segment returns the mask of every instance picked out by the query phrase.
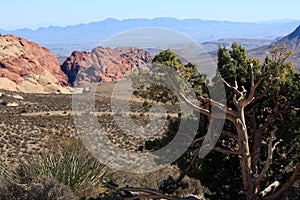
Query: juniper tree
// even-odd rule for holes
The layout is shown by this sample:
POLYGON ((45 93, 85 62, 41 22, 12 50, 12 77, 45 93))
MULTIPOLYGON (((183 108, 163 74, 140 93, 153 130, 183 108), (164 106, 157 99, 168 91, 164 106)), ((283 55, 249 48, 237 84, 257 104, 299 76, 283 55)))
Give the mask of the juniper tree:
MULTIPOLYGON (((241 182, 241 191, 238 193, 248 200, 261 199, 278 199, 283 196, 299 175, 300 167, 299 145, 300 135, 300 118, 299 114, 300 100, 300 85, 299 74, 287 60, 291 53, 284 46, 273 48, 270 52, 270 58, 266 57, 265 61, 261 64, 258 59, 247 58, 245 49, 234 42, 230 49, 220 46, 218 52, 218 72, 221 77, 221 83, 214 79, 214 84, 223 84, 226 88, 227 101, 226 105, 221 105, 210 98, 207 90, 204 86, 204 76, 193 70, 191 74, 186 72, 192 64, 184 66, 174 53, 169 50, 163 51, 153 59, 154 64, 160 63, 168 66, 176 70, 191 83, 197 93, 199 104, 192 104, 183 93, 178 92, 177 96, 194 110, 210 118, 219 118, 211 113, 211 107, 216 107, 226 114, 224 128, 218 143, 212 149, 216 152, 227 155, 229 159, 238 159, 238 165, 229 166, 234 173, 239 171, 241 182)), ((200 133, 191 146, 190 151, 198 152, 201 145, 203 127, 200 133)), ((159 101, 160 97, 155 94, 155 86, 152 86, 152 90, 147 90, 149 97, 159 101)), ((175 96, 169 95, 171 100, 175 96)), ((226 174, 230 176, 234 174, 226 174)))

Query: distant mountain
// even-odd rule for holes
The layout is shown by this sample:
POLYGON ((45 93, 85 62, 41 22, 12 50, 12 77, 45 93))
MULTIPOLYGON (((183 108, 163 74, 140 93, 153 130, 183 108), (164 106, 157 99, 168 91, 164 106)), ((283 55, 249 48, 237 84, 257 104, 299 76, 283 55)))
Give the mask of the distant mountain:
POLYGON ((300 53, 300 26, 298 26, 293 32, 277 41, 275 44, 275 45, 286 44, 288 49, 295 50, 296 50, 298 54, 298 50, 300 53))
POLYGON ((256 49, 249 51, 249 56, 256 57, 263 59, 266 55, 268 55, 269 50, 274 46, 280 46, 283 44, 285 44, 288 50, 290 50, 294 53, 290 56, 289 60, 292 62, 293 62, 295 68, 300 70, 300 26, 298 26, 293 32, 284 37, 269 45, 266 45, 256 49))
POLYGON ((276 38, 284 36, 296 28, 300 21, 287 21, 265 22, 250 23, 242 22, 214 21, 210 20, 192 19, 187 19, 181 20, 174 18, 135 19, 119 20, 110 18, 102 21, 63 27, 53 26, 45 27, 35 30, 25 29, 21 29, 10 31, 0 30, 0 33, 5 34, 11 33, 12 34, 24 37, 30 40, 38 43, 50 49, 51 52, 58 56, 64 56, 69 55, 73 50, 89 51, 94 47, 100 45, 102 41, 119 33, 137 28, 154 27, 166 28, 181 32, 189 36, 199 43, 224 38, 237 38, 260 39, 273 40, 276 38))
POLYGON ((270 23, 274 23, 272 24, 277 23, 286 23, 295 22, 299 22, 299 20, 293 19, 280 19, 278 20, 265 20, 257 22, 259 23, 263 23, 265 24, 270 23))
POLYGON ((215 40, 202 43, 201 45, 206 51, 207 52, 217 52, 219 45, 230 47, 234 41, 235 42, 236 42, 244 47, 245 47, 246 50, 250 50, 258 48, 265 45, 269 45, 271 43, 275 41, 275 40, 260 39, 256 39, 238 38, 225 38, 223 39, 215 40))

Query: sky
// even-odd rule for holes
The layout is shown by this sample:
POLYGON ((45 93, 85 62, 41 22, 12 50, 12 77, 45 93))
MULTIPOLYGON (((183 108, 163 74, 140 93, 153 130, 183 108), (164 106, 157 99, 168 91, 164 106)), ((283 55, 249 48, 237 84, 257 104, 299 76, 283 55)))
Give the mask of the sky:
POLYGON ((132 18, 174 17, 180 19, 195 18, 209 20, 215 20, 251 22, 270 20, 291 19, 300 20, 300 11, 299 13, 300 4, 299 0, 242 0, 80 0, 2 0, 0 4, 0 29, 12 30, 18 28, 28 28, 35 29, 39 27, 46 27, 51 25, 56 26, 62 26, 99 21, 109 18, 115 18, 120 20, 132 18))

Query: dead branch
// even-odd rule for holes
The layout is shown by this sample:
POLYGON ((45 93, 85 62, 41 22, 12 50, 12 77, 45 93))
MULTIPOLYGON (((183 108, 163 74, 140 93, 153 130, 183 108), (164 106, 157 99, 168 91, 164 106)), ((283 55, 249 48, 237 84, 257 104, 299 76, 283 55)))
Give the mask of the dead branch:
MULTIPOLYGON (((272 124, 275 119, 275 116, 273 115, 268 115, 267 118, 263 124, 258 129, 254 129, 254 135, 253 150, 251 156, 252 169, 254 173, 257 173, 257 168, 259 157, 261 150, 261 140, 263 132, 272 124)), ((272 110, 272 112, 277 112, 278 110, 278 104, 275 104, 275 105, 272 110)))
POLYGON ((202 96, 200 96, 198 97, 199 101, 208 103, 210 105, 216 107, 221 110, 225 113, 235 116, 236 114, 232 109, 226 106, 225 105, 215 101, 209 98, 205 98, 202 96))
POLYGON ((121 191, 133 193, 138 193, 135 195, 132 196, 134 197, 130 197, 124 198, 124 200, 128 200, 143 199, 158 199, 175 200, 198 200, 197 198, 193 197, 188 197, 184 198, 176 197, 169 196, 159 191, 152 189, 146 188, 142 188, 126 187, 118 188, 108 183, 104 183, 105 186, 110 189, 117 189, 121 191))
POLYGON ((299 178, 300 168, 300 164, 299 162, 295 170, 290 177, 285 183, 285 184, 282 185, 279 190, 278 190, 272 194, 265 197, 264 200, 274 200, 279 199, 282 195, 286 194, 285 193, 292 184, 299 178))
POLYGON ((270 139, 268 145, 268 156, 266 162, 266 163, 263 169, 256 180, 256 185, 259 185, 262 180, 266 175, 269 169, 272 162, 273 157, 273 153, 276 147, 280 142, 281 141, 276 142, 273 146, 273 143, 275 140, 276 139, 275 134, 277 130, 277 128, 276 128, 272 131, 271 132, 270 139))
POLYGON ((256 83, 254 83, 254 79, 253 68, 251 68, 251 85, 248 97, 245 100, 244 98, 243 105, 245 106, 252 102, 254 98, 255 92, 256 90, 264 80, 268 79, 273 76, 272 75, 271 71, 264 72, 259 78, 256 83))
POLYGON ((239 97, 243 96, 243 93, 238 90, 238 87, 236 79, 235 82, 235 86, 234 87, 229 84, 225 79, 221 78, 221 79, 226 87, 231 90, 239 97))
POLYGON ((269 193, 276 190, 277 186, 278 188, 280 184, 280 182, 276 181, 274 182, 267 187, 261 192, 260 193, 261 196, 263 197, 267 195, 269 193))
POLYGON ((207 109, 205 109, 196 105, 189 100, 181 93, 179 93, 179 97, 180 97, 182 101, 192 108, 194 110, 211 118, 221 119, 225 119, 224 118, 230 121, 235 121, 235 116, 232 116, 230 111, 228 114, 227 110, 224 114, 213 114, 207 109))

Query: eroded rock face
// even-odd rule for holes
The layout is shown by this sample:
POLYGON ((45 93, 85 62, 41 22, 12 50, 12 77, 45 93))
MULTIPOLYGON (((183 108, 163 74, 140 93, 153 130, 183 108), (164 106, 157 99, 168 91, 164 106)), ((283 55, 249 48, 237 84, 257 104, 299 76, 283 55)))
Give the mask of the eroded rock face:
POLYGON ((83 85, 87 83, 98 82, 107 82, 120 80, 125 75, 135 69, 139 70, 148 68, 151 62, 151 57, 149 53, 143 50, 132 47, 130 48, 115 48, 117 49, 104 48, 99 46, 93 49, 92 52, 80 52, 76 51, 72 53, 70 57, 64 62, 61 68, 64 72, 68 76, 69 84, 73 86, 83 85))
POLYGON ((59 63, 56 57, 51 54, 49 50, 25 39, 11 35, 0 35, 0 88, 15 91, 35 93, 53 93, 57 92, 66 93, 70 93, 70 88, 62 87, 67 85, 67 76, 61 71, 59 63))

